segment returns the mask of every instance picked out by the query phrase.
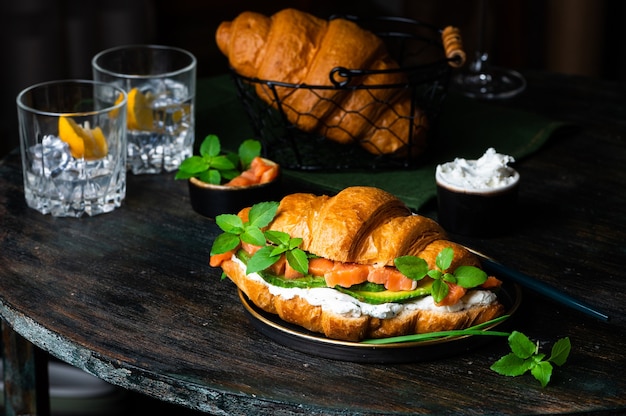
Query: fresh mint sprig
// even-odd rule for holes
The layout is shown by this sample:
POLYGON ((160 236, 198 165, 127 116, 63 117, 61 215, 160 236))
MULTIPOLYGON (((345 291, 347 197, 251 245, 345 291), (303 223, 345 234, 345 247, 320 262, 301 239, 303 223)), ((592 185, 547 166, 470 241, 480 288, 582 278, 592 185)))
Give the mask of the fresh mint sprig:
POLYGON ((451 337, 474 336, 506 336, 512 352, 502 357, 491 365, 490 369, 501 375, 510 376, 520 376, 529 371, 540 382, 542 387, 548 386, 554 368, 551 363, 561 366, 565 364, 571 350, 571 344, 568 337, 560 339, 553 345, 550 357, 546 359, 546 354, 539 352, 539 345, 534 343, 525 335, 519 331, 506 332, 482 329, 493 325, 509 318, 509 315, 504 315, 486 322, 465 329, 434 332, 376 339, 369 339, 361 342, 365 344, 382 345, 396 343, 432 341, 451 337))
POLYGON ((262 202, 252 206, 248 215, 248 221, 244 222, 238 215, 232 214, 222 214, 215 217, 216 224, 225 232, 217 236, 214 242, 211 249, 210 255, 222 254, 235 249, 243 242, 257 246, 266 246, 266 239, 262 229, 268 225, 274 217, 278 208, 278 202, 262 202))
POLYGON ((440 251, 436 257, 436 269, 429 269, 425 260, 421 258, 413 256, 403 256, 395 259, 394 262, 398 270, 407 277, 414 280, 420 280, 427 276, 434 280, 432 287, 432 295, 436 303, 440 302, 449 294, 449 287, 447 283, 455 284, 464 288, 470 288, 478 286, 484 283, 488 277, 484 271, 474 266, 458 266, 452 273, 448 271, 452 263, 454 255, 454 251, 452 247, 446 247, 440 251))
POLYGON ((221 254, 236 249, 242 242, 257 246, 261 248, 252 255, 248 262, 246 270, 247 274, 264 270, 276 263, 284 254, 289 265, 295 270, 303 274, 308 273, 308 256, 299 246, 303 240, 299 238, 291 238, 287 233, 271 230, 263 230, 275 217, 279 204, 278 202, 262 202, 252 206, 248 215, 248 221, 244 222, 239 216, 232 214, 223 214, 216 217, 216 223, 224 232, 215 239, 211 249, 211 255, 221 254))
POLYGON ((278 231, 269 230, 264 232, 264 237, 273 244, 265 246, 256 252, 248 262, 246 272, 251 273, 264 270, 277 262, 284 253, 288 264, 295 270, 304 275, 308 273, 308 258, 306 253, 298 247, 303 241, 301 238, 292 238, 286 233, 278 231))
POLYGON ((261 145, 259 141, 251 139, 243 141, 240 145, 237 153, 230 152, 222 153, 221 145, 218 136, 211 134, 206 136, 200 146, 199 151, 200 155, 193 155, 184 160, 181 164, 175 176, 175 179, 187 179, 195 177, 204 182, 216 185, 221 184, 236 177, 249 167, 251 162, 255 157, 260 155, 261 149, 261 145))
POLYGON ((512 352, 502 357, 489 368, 501 375, 510 376, 519 376, 525 374, 528 370, 544 387, 549 383, 553 371, 553 367, 551 363, 561 366, 565 363, 571 350, 571 344, 568 337, 560 339, 553 345, 550 357, 546 359, 546 353, 539 353, 539 343, 534 343, 525 335, 517 331, 513 331, 508 338, 508 342, 512 352))

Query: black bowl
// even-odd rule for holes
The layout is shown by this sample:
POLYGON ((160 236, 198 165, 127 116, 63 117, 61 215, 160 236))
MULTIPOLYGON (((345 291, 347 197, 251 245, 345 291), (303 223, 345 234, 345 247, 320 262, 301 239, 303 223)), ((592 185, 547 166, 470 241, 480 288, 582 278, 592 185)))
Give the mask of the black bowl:
POLYGON ((437 178, 438 222, 445 229, 450 232, 463 235, 479 237, 492 237, 505 234, 510 231, 517 222, 517 206, 519 183, 519 174, 515 172, 515 181, 511 184, 504 187, 491 190, 466 190, 450 186, 437 178))
POLYGON ((243 187, 238 187, 222 185, 215 185, 203 182, 196 178, 190 178, 188 182, 190 199, 192 207, 197 213, 210 218, 214 218, 218 215, 223 214, 236 214, 242 209, 253 205, 260 202, 279 200, 281 196, 281 190, 282 176, 279 171, 279 176, 271 182, 243 187))

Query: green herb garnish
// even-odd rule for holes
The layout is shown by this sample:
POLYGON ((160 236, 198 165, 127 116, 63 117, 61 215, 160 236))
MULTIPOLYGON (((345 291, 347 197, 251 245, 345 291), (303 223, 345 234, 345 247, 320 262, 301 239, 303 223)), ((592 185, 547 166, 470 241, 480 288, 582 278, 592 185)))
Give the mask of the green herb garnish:
MULTIPOLYGON (((314 288, 327 288, 325 278, 320 276, 313 276, 308 274, 298 278, 286 278, 283 276, 277 276, 265 270, 257 272, 266 282, 267 282, 275 286, 286 288, 301 288, 305 289, 314 288)), ((251 257, 245 250, 238 250, 236 254, 239 259, 245 264, 247 264, 251 257)))
POLYGON ((304 275, 308 273, 308 258, 306 253, 297 247, 302 243, 302 238, 291 238, 287 233, 269 230, 264 232, 264 237, 273 244, 264 246, 253 255, 247 265, 246 273, 251 273, 261 271, 269 267, 278 261, 283 253, 289 265, 295 270, 304 275))
POLYGON ((403 256, 395 259, 395 264, 399 271, 409 278, 415 280, 422 280, 426 275, 434 280, 432 287, 432 295, 436 303, 441 301, 449 294, 449 286, 445 283, 450 283, 455 284, 464 288, 472 288, 483 284, 488 278, 487 274, 482 270, 473 266, 460 266, 451 273, 446 270, 451 266, 454 255, 454 251, 452 247, 446 247, 439 252, 435 261, 437 269, 429 269, 425 260, 414 256, 403 256))
POLYGON ((549 383, 553 369, 552 363, 561 366, 565 363, 569 355, 571 348, 571 344, 568 337, 560 339, 553 345, 550 357, 546 359, 546 354, 539 352, 539 343, 535 344, 525 335, 514 330, 508 337, 508 342, 512 352, 499 359, 490 368, 499 374, 507 376, 520 376, 530 370, 531 373, 541 384, 543 388, 549 383))
POLYGON ((242 219, 237 215, 233 214, 222 214, 215 217, 216 224, 225 232, 217 236, 212 246, 210 254, 213 255, 225 253, 238 247, 241 242, 257 246, 265 246, 266 240, 262 228, 267 226, 273 219, 278 208, 278 202, 262 202, 251 207, 248 216, 248 221, 244 223, 242 219))
POLYGON ((519 376, 525 374, 528 370, 544 387, 549 383, 553 369, 552 363, 561 366, 565 364, 571 350, 571 344, 568 337, 560 339, 553 345, 550 357, 546 359, 546 354, 539 352, 539 345, 534 343, 525 335, 519 331, 507 332, 482 329, 507 319, 510 315, 504 315, 475 326, 460 330, 452 330, 376 339, 372 339, 361 341, 365 344, 380 345, 410 342, 421 342, 446 338, 472 335, 483 336, 507 336, 509 345, 512 351, 495 362, 490 369, 502 375, 509 376, 519 376))
POLYGON ((234 214, 220 214, 215 219, 217 224, 224 232, 215 239, 211 251, 211 255, 221 254, 236 249, 242 242, 261 247, 248 261, 246 270, 246 274, 262 271, 276 263, 284 253, 288 264, 295 270, 303 274, 308 274, 308 257, 306 253, 297 247, 303 242, 301 238, 291 238, 288 233, 270 230, 262 231, 275 217, 279 204, 278 202, 262 202, 252 206, 248 215, 248 221, 244 223, 240 217, 234 214))
POLYGON ((504 332, 484 330, 484 328, 500 322, 509 318, 509 315, 504 315, 474 326, 459 330, 442 331, 426 333, 415 334, 400 336, 365 340, 361 343, 370 344, 382 345, 386 344, 397 343, 425 341, 450 337, 453 336, 478 335, 499 336, 508 336, 509 332, 504 332))
POLYGON ((238 149, 238 153, 228 152, 222 153, 221 145, 219 139, 216 135, 211 134, 205 137, 199 148, 200 155, 193 155, 183 161, 179 167, 178 171, 175 176, 175 179, 187 179, 194 177, 204 182, 217 185, 221 184, 238 176, 245 170, 249 168, 250 164, 254 158, 260 155, 261 145, 259 141, 251 139, 243 141, 238 149))

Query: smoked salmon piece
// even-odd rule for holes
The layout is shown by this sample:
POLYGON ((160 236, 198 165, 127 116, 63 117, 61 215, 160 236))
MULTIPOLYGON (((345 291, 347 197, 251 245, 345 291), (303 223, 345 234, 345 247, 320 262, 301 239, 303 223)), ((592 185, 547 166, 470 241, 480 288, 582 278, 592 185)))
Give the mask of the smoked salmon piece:
POLYGON ((231 259, 234 252, 233 250, 224 253, 212 255, 209 262, 210 266, 215 267, 220 267, 223 262, 231 259))
POLYGON ((250 255, 250 257, 256 253, 256 252, 262 248, 261 246, 257 246, 243 241, 241 241, 241 248, 245 251, 250 255))
POLYGON ((303 277, 304 275, 296 270, 290 265, 288 261, 285 261, 285 265, 284 276, 287 279, 294 279, 303 277))
POLYGON ((244 223, 249 221, 249 213, 251 209, 251 207, 245 207, 236 215, 239 216, 244 223))
POLYGON ((369 274, 369 266, 352 263, 346 263, 336 262, 332 269, 324 275, 328 287, 334 287, 338 285, 347 288, 356 284, 366 282, 369 274))
POLYGON ((438 306, 448 306, 456 304, 465 294, 468 290, 464 288, 455 284, 445 282, 448 285, 449 291, 446 297, 445 297, 439 302, 435 304, 438 306))
POLYGON ((313 276, 323 276, 327 273, 333 268, 334 262, 331 260, 323 258, 313 258, 309 260, 309 273, 313 276))
POLYGON ((248 186, 270 182, 278 177, 279 169, 278 165, 269 163, 264 159, 257 156, 252 161, 249 168, 236 177, 229 181, 224 185, 231 186, 248 186))
POLYGON ((270 266, 268 269, 271 273, 277 276, 283 276, 285 273, 286 264, 286 260, 284 256, 281 256, 279 260, 270 266))
POLYGON ((487 280, 481 285, 481 287, 487 289, 500 287, 502 283, 503 282, 493 276, 488 276, 487 280))
POLYGON ((243 187, 252 185, 253 183, 251 180, 245 177, 241 176, 237 176, 225 184, 225 185, 229 186, 238 187, 243 187))
POLYGON ((416 282, 403 275, 400 271, 395 268, 389 267, 371 267, 368 276, 367 280, 372 283, 383 284, 388 291, 414 290, 416 286, 416 282))

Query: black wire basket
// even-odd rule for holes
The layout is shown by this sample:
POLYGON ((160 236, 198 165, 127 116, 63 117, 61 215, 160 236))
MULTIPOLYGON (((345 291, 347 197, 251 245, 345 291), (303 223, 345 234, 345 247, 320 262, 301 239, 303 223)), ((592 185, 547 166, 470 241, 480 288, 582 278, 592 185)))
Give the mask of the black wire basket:
MULTIPOLYGON (((416 20, 396 17, 380 17, 368 19, 342 15, 338 17, 354 21, 382 38, 389 53, 398 63, 398 69, 371 70, 337 67, 329 72, 329 85, 290 84, 279 81, 245 77, 230 69, 238 94, 248 116, 254 132, 263 145, 264 156, 289 169, 319 171, 410 168, 420 165, 428 150, 413 151, 423 147, 423 140, 417 141, 416 134, 421 134, 420 129, 427 129, 428 143, 436 139, 436 121, 442 104, 445 99, 452 70, 464 64, 465 58, 458 30, 451 27, 440 29, 416 20), (367 143, 368 137, 351 138, 348 143, 341 143, 330 139, 318 129, 314 131, 305 131, 290 121, 287 113, 294 110, 288 107, 282 98, 299 89, 306 89, 341 110, 354 113, 354 108, 342 108, 343 103, 328 97, 328 90, 332 90, 332 97, 342 95, 344 91, 370 94, 373 105, 392 107, 392 103, 378 99, 377 90, 386 89, 391 97, 401 94, 409 94, 411 111, 401 116, 408 121, 407 128, 396 135, 403 142, 404 150, 398 154, 378 153, 374 145, 367 143), (403 75, 401 83, 378 85, 367 84, 362 81, 365 76, 386 72, 396 72, 403 75), (422 125, 423 118, 415 113, 413 109, 420 109, 428 121, 428 126, 422 125), (264 100, 259 97, 256 89, 261 86, 266 93, 264 100)), ((369 120, 375 129, 388 127, 377 126, 375 121, 369 120)), ((297 116, 310 116, 301 111, 297 116)))

